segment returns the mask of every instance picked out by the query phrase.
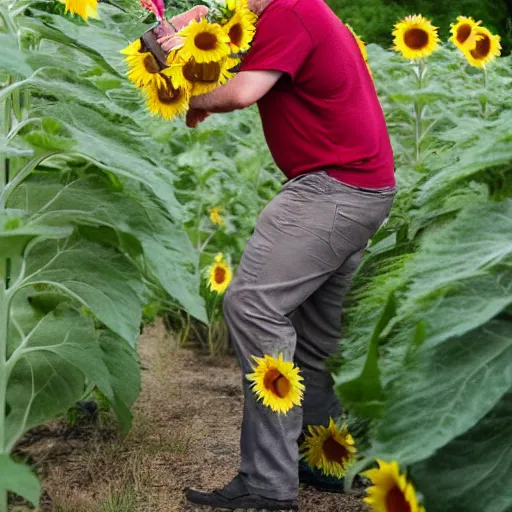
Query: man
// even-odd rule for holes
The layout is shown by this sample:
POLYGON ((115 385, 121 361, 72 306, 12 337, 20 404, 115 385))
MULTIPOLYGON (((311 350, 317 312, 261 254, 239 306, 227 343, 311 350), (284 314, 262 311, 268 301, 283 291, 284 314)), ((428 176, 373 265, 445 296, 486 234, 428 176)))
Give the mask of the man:
POLYGON ((298 440, 305 425, 327 425, 330 417, 339 417, 341 410, 325 360, 336 352, 341 332, 342 303, 368 242, 389 214, 395 191, 393 155, 383 113, 369 72, 353 36, 322 0, 249 0, 249 8, 260 15, 254 42, 244 61, 240 72, 224 86, 206 95, 193 98, 187 117, 187 126, 194 127, 211 113, 228 112, 258 103, 267 142, 277 164, 289 179, 279 194, 260 215, 254 234, 248 243, 236 275, 224 299, 225 319, 245 377, 251 370, 252 356, 284 354, 285 361, 294 361, 300 368, 306 388, 303 407, 295 407, 285 415, 277 414, 260 403, 244 377, 245 406, 241 437, 241 467, 238 476, 226 487, 210 493, 189 490, 186 497, 193 503, 228 509, 298 510, 298 440))

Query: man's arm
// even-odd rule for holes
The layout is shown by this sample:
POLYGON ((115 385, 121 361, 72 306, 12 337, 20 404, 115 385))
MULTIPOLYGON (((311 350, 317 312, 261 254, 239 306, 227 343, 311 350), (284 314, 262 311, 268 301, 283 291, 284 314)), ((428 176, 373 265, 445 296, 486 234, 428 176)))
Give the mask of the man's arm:
POLYGON ((204 95, 193 97, 190 104, 191 109, 197 110, 201 110, 214 113, 224 113, 246 108, 257 102, 261 98, 275 85, 283 73, 278 71, 242 71, 237 74, 223 86, 219 87, 213 91, 204 95))

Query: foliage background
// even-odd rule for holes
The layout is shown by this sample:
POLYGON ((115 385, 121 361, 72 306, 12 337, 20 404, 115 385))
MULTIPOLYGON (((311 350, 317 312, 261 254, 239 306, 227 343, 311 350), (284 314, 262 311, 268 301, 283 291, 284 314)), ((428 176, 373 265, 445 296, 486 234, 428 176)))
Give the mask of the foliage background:
POLYGON ((456 0, 450 1, 428 0, 365 0, 361 2, 348 2, 344 0, 327 0, 328 3, 344 22, 351 24, 358 34, 360 34, 365 42, 379 44, 388 49, 392 44, 392 38, 390 34, 390 28, 401 18, 410 14, 421 14, 432 19, 434 25, 440 27, 440 34, 443 41, 448 38, 450 24, 454 22, 459 15, 471 16, 477 20, 482 20, 485 26, 502 37, 502 44, 506 54, 512 50, 512 2, 508 0, 456 0))

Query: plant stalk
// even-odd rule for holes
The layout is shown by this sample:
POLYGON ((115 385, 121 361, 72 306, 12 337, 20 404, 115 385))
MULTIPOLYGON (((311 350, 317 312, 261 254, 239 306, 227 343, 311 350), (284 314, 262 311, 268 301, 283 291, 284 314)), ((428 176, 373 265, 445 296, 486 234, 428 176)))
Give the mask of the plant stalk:
MULTIPOLYGON (((7 373, 7 342, 9 315, 9 304, 7 288, 5 279, 0 280, 0 453, 4 452, 6 443, 4 426, 5 424, 6 411, 7 373)), ((2 260, 2 264, 6 266, 6 260, 2 260)), ((0 502, 0 512, 3 510, 0 502)))
MULTIPOLYGON (((421 161, 421 144, 423 136, 422 130, 423 124, 423 117, 424 107, 420 99, 416 98, 414 102, 415 139, 415 161, 417 166, 421 161)), ((423 59, 418 62, 418 71, 416 75, 417 81, 417 89, 420 90, 424 88, 424 80, 426 72, 426 65, 423 59)))
POLYGON ((217 305, 219 301, 220 295, 216 292, 212 307, 211 316, 209 320, 208 331, 208 345, 211 356, 215 355, 215 349, 212 338, 213 332, 213 326, 216 314, 217 305))
MULTIPOLYGON (((488 76, 487 71, 484 67, 483 71, 484 83, 485 94, 487 95, 488 93, 488 76)), ((487 117, 487 98, 486 96, 483 100, 482 104, 483 118, 487 117)))

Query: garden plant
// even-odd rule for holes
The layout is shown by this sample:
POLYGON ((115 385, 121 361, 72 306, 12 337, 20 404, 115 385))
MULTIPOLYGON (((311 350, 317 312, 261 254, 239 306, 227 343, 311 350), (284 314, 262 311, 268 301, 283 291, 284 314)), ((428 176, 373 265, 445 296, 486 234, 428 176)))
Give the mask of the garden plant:
MULTIPOLYGON (((127 76, 132 69, 127 52, 154 20, 139 4, 70 0, 66 3, 0 0, 0 489, 0 512, 7 512, 9 492, 38 506, 41 485, 30 467, 12 455, 18 440, 30 429, 64 414, 78 401, 99 392, 112 406, 125 433, 131 428, 131 410, 140 390, 140 374, 136 346, 142 318, 166 311, 185 343, 193 336, 213 355, 221 349, 226 336, 222 326, 222 299, 259 212, 280 188, 281 180, 268 154, 254 110, 210 120, 195 132, 187 131, 179 120, 168 121, 150 115, 143 97, 127 76)), ((336 388, 347 412, 344 424, 311 429, 302 450, 308 463, 330 475, 345 476, 347 488, 360 472, 371 486, 366 502, 378 512, 507 512, 512 510, 512 108, 512 59, 501 56, 500 38, 466 12, 453 21, 450 41, 440 39, 434 20, 418 15, 399 20, 393 32, 395 51, 360 41, 385 111, 395 152, 398 193, 390 218, 373 239, 357 275, 345 314, 347 327, 338 358, 331 362, 336 388), (322 451, 327 443, 337 444, 337 459, 322 451)), ((186 108, 186 102, 177 110, 150 110, 170 119, 186 108)), ((297 406, 300 392, 284 402, 297 406)), ((353 24, 354 33, 364 33, 364 27, 353 24)), ((280 411, 282 402, 269 400, 280 411)))

